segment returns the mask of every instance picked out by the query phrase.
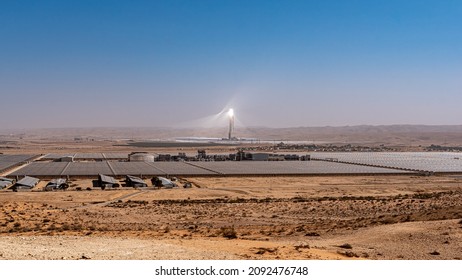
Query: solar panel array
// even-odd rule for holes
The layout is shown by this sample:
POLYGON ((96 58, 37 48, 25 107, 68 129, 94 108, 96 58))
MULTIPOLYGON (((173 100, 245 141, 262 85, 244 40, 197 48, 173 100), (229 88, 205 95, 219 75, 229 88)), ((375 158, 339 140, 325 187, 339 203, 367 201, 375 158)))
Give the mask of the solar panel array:
MULTIPOLYGON (((321 159, 322 161, 248 161, 200 162, 127 162, 108 161, 68 162, 34 162, 10 174, 14 176, 93 176, 99 174, 104 174, 114 176, 132 175, 155 176, 225 175, 262 175, 329 174, 377 174, 400 173, 411 171, 425 171, 462 173, 462 153, 416 152, 403 153, 395 152, 385 153, 373 152, 369 153, 361 152, 327 153, 316 152, 311 154, 312 159, 321 159)), ((33 159, 34 155, 0 155, 0 171, 4 170, 33 159)), ((79 153, 80 159, 95 159, 100 156, 115 159, 127 155, 124 153, 79 153)), ((56 157, 56 154, 48 154, 49 159, 56 157)), ((59 157, 65 156, 61 153, 59 157)))
POLYGON ((214 175, 218 174, 218 172, 204 169, 200 167, 194 166, 185 162, 155 162, 153 163, 147 163, 149 164, 157 169, 161 170, 166 175, 214 175))
POLYGON ((107 160, 127 159, 128 159, 128 153, 122 153, 110 152, 108 153, 103 153, 103 157, 107 160))
POLYGON ((46 160, 54 160, 70 156, 74 157, 74 159, 78 161, 99 160, 114 160, 127 159, 128 157, 128 153, 120 153, 111 152, 107 153, 71 153, 63 154, 51 153, 46 155, 41 159, 46 160))
POLYGON ((71 162, 66 168, 63 172, 62 176, 63 175, 76 176, 85 176, 102 174, 109 175, 113 175, 113 174, 112 170, 108 164, 108 162, 71 162))
POLYGON ((60 176, 65 168, 69 164, 65 162, 33 162, 28 165, 10 174, 16 176, 60 176))
POLYGON ((140 175, 138 176, 147 175, 158 176, 165 175, 164 171, 159 170, 145 162, 111 162, 109 163, 112 168, 114 172, 114 175, 140 175))
POLYGON ((0 172, 2 172, 10 168, 15 166, 16 164, 17 166, 17 163, 11 162, 0 162, 0 172))
POLYGON ((0 154, 0 172, 3 172, 11 168, 31 160, 38 156, 36 155, 22 155, 24 154, 16 155, 0 154))
POLYGON ((10 176, 27 176, 25 175, 34 176, 67 176, 65 175, 74 176, 89 176, 108 173, 109 174, 113 174, 106 162, 83 162, 85 163, 75 162, 70 163, 66 162, 34 162, 10 174, 10 176))
POLYGON ((233 161, 221 162, 156 162, 152 163, 142 162, 114 162, 105 161, 101 162, 34 162, 10 174, 10 176, 40 176, 44 177, 59 176, 95 176, 99 174, 114 176, 132 175, 139 176, 185 176, 202 175, 206 176, 211 175, 292 175, 315 174, 375 174, 406 173, 406 171, 392 169, 322 161, 296 161, 274 162, 248 162, 244 161, 238 162, 233 161))
POLYGON ((53 153, 49 153, 42 157, 42 160, 52 160, 59 159, 65 157, 71 157, 75 156, 75 153, 59 154, 53 153))
POLYGON ((199 162, 189 163, 213 171, 223 175, 268 175, 279 174, 283 175, 310 174, 377 174, 400 173, 405 171, 382 168, 347 164, 333 162, 317 161, 269 161, 265 162, 245 161, 238 162, 234 161, 226 161, 222 162, 199 162))
POLYGON ((353 152, 343 153, 311 153, 311 157, 314 159, 332 159, 355 164, 364 164, 383 167, 403 169, 417 171, 429 171, 443 173, 455 173, 462 172, 462 153, 440 152, 390 152, 386 153, 378 152, 368 152, 370 153, 360 152, 355 153, 353 152))
POLYGON ((74 157, 75 160, 100 160, 104 159, 104 157, 102 153, 76 153, 74 157))

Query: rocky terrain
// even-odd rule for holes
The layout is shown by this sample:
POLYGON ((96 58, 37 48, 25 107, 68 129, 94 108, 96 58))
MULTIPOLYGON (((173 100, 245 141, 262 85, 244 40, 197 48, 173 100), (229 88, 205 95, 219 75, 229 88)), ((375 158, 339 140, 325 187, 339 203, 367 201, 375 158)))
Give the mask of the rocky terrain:
POLYGON ((136 189, 77 191, 74 187, 87 182, 78 180, 69 191, 43 192, 38 189, 28 192, 0 191, 0 259, 77 259, 81 258, 102 259, 344 259, 462 259, 462 188, 458 177, 364 176, 342 177, 206 178, 182 178, 192 182, 194 187, 190 189, 136 189))

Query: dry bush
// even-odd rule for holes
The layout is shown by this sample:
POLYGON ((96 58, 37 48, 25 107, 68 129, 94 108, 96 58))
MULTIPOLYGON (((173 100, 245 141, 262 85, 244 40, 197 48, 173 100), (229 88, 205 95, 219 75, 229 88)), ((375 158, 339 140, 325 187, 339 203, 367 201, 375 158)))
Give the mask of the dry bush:
POLYGON ((80 224, 74 224, 71 226, 72 230, 76 231, 80 231, 83 230, 83 226, 80 224))
POLYGON ((352 245, 351 245, 347 243, 343 244, 337 247, 339 247, 345 249, 352 249, 353 248, 352 245))
POLYGON ((336 252, 347 257, 352 258, 354 257, 357 258, 359 257, 356 253, 349 251, 342 252, 340 252, 342 251, 336 252))
POLYGON ((222 236, 229 239, 233 239, 237 238, 237 233, 234 228, 235 227, 225 227, 220 229, 220 232, 222 236))

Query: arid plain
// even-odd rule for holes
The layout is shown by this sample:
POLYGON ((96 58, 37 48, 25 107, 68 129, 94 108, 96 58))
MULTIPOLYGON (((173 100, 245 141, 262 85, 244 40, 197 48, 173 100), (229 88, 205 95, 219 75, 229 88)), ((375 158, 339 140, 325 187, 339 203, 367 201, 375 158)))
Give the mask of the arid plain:
MULTIPOLYGON (((459 178, 395 176, 370 177, 352 176, 344 177, 198 178, 184 178, 195 184, 192 189, 140 189, 45 192, 37 191, 18 193, 1 191, 0 257, 4 259, 197 259, 334 259, 353 258, 376 259, 460 259, 462 250, 462 189, 459 178)), ((79 181, 84 185, 89 182, 79 181)))
MULTIPOLYGON (((192 177, 178 178, 183 182, 191 182, 193 187, 188 189, 124 188, 113 190, 86 189, 91 186, 91 179, 75 179, 67 191, 43 192, 44 181, 30 192, 0 191, 0 259, 442 259, 462 259, 462 177, 454 176, 381 175, 377 176, 290 176, 248 177, 192 177)), ((129 148, 114 145, 112 141, 99 141, 84 143, 60 142, 54 144, 46 139, 27 143, 16 143, 16 148, 0 151, 6 153, 33 152, 37 153, 77 151, 124 150, 129 148)), ((224 152, 231 151, 233 147, 212 147, 209 151, 224 152)), ((169 152, 182 151, 193 152, 193 149, 171 148, 169 152)), ((129 151, 138 149, 130 146, 129 151)))

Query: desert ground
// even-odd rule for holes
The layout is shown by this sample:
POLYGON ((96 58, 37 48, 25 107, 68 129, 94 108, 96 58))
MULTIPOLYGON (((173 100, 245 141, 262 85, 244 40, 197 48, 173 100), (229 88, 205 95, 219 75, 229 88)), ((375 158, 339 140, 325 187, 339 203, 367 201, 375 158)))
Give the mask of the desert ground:
POLYGON ((444 259, 462 259, 462 178, 455 176, 401 176, 249 177, 206 177, 178 178, 183 182, 193 182, 193 188, 161 189, 150 187, 141 189, 123 188, 112 190, 91 189, 91 180, 75 180, 67 191, 41 192, 44 182, 29 192, 0 191, 0 259, 444 259))
MULTIPOLYGON (((44 180, 31 191, 23 192, 0 191, 0 259, 239 259, 414 259, 449 260, 462 258, 462 176, 395 176, 373 176, 201 177, 179 178, 181 182, 192 182, 193 188, 161 189, 150 187, 142 189, 124 188, 105 190, 91 188, 91 178, 74 180, 67 191, 43 192, 44 180)), ((94 131, 40 131, 21 134, 4 134, 0 147, 0 152, 40 154, 51 153, 106 152, 124 152, 147 151, 153 153, 197 153, 197 148, 165 147, 140 147, 126 146, 130 141, 117 139, 138 135, 146 130, 124 131, 98 129, 94 131), (75 135, 92 135, 97 132, 107 136, 83 141, 74 141, 75 135)), ((308 139, 329 143, 358 143, 362 145, 389 145, 405 151, 419 151, 429 144, 451 145, 460 143, 460 127, 442 131, 435 128, 416 137, 412 129, 376 127, 372 134, 369 127, 353 127, 330 131, 326 128, 316 134, 317 130, 269 131, 258 136, 271 138, 308 139), (309 138, 296 136, 301 132, 314 136, 309 138)), ((207 147, 207 153, 236 153, 237 147, 207 147)), ((166 138, 156 130, 154 134, 140 135, 142 139, 166 138)), ((180 135, 200 135, 185 132, 180 135)))

